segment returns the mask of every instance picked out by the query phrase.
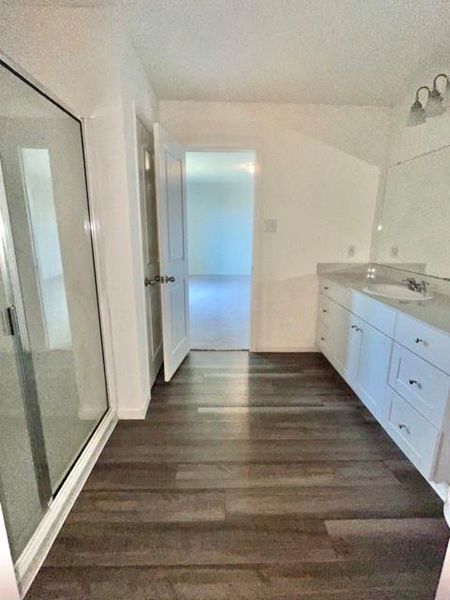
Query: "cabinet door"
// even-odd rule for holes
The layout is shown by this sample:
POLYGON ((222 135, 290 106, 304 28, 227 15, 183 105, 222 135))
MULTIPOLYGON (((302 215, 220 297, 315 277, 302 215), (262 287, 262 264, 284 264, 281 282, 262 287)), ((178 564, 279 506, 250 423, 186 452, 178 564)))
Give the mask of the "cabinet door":
POLYGON ((388 386, 388 376, 390 359, 392 348, 392 340, 363 321, 359 321, 357 332, 360 336, 361 341, 360 358, 356 372, 354 386, 357 394, 367 407, 382 424, 387 422, 390 398, 388 386))
POLYGON ((333 331, 332 340, 332 350, 334 357, 336 367, 349 384, 353 386, 358 367, 360 350, 361 338, 359 334, 357 324, 360 320, 355 317, 348 310, 337 304, 334 304, 333 319, 329 329, 333 331))

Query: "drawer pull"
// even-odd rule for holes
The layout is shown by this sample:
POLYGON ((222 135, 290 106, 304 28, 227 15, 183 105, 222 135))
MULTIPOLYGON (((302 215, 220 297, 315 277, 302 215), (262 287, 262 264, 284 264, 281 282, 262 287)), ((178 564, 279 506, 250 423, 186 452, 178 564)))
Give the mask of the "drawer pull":
POLYGON ((416 344, 420 344, 419 343, 425 344, 425 340, 424 340, 420 338, 416 338, 415 341, 416 344))
POLYGON ((409 379, 409 384, 411 385, 415 385, 419 387, 419 388, 421 387, 420 383, 416 380, 412 379, 409 379))
POLYGON ((400 430, 404 430, 408 435, 410 434, 410 430, 409 429, 405 424, 401 423, 399 423, 398 426, 400 430))

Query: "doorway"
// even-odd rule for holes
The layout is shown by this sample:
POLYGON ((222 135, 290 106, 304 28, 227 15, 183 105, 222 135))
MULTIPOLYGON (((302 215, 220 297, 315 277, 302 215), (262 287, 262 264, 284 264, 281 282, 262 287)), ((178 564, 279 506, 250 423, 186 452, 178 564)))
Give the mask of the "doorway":
POLYGON ((210 151, 194 152, 186 152, 189 273, 191 348, 201 350, 248 350, 250 346, 251 295, 254 195, 255 152, 251 151, 210 151))

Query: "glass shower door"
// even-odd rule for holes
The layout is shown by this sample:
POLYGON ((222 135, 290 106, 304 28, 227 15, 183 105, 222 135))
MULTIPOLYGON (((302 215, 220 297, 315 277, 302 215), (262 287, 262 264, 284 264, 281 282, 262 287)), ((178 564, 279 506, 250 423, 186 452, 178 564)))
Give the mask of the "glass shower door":
MULTIPOLYGON (((6 210, 2 174, 0 169, 0 499, 9 533, 13 557, 17 558, 42 517, 46 505, 50 499, 50 492, 45 483, 45 457, 45 453, 39 455, 39 448, 35 444, 36 438, 32 430, 31 415, 27 410, 27 397, 24 378, 25 364, 18 329, 17 310, 13 291, 14 281, 14 261, 10 253, 10 233, 8 216, 6 210)), ((39 427, 39 417, 34 425, 39 427)))
MULTIPOLYGON (((0 317, 2 321, 0 403, 0 445, 0 482, 11 537, 27 540, 36 523, 35 515, 41 515, 49 500, 57 491, 108 408, 100 323, 80 121, 0 62, 0 158, 3 174, 3 211, 8 222, 9 255, 3 256, 6 272, 13 262, 16 275, 11 298, 6 286, 0 297, 0 317), (15 521, 29 521, 25 533, 18 535, 21 525, 15 521), (16 311, 9 308, 16 304, 16 311)), ((17 544, 18 553, 23 547, 22 541, 17 544)))

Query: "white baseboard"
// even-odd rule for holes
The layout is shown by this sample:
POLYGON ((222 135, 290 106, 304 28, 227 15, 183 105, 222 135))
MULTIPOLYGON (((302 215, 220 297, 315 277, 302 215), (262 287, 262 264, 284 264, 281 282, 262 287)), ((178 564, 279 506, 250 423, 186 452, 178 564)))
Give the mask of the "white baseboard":
POLYGON ((134 420, 145 419, 148 408, 150 401, 150 396, 149 396, 143 406, 138 408, 119 408, 117 413, 120 420, 134 420))
MULTIPOLYGON (((449 489, 449 484, 441 482, 442 483, 438 483, 431 481, 427 480, 430 485, 437 494, 444 502, 447 500, 449 489)), ((444 512, 445 514, 445 509, 444 512)))
POLYGON ((16 572, 22 598, 26 594, 33 580, 43 563, 56 537, 107 441, 112 433, 117 422, 117 416, 110 409, 86 446, 46 513, 15 565, 16 572))
POLYGON ((267 346, 258 346, 250 349, 251 352, 258 353, 297 353, 316 352, 320 352, 317 346, 303 347, 289 347, 267 346))

